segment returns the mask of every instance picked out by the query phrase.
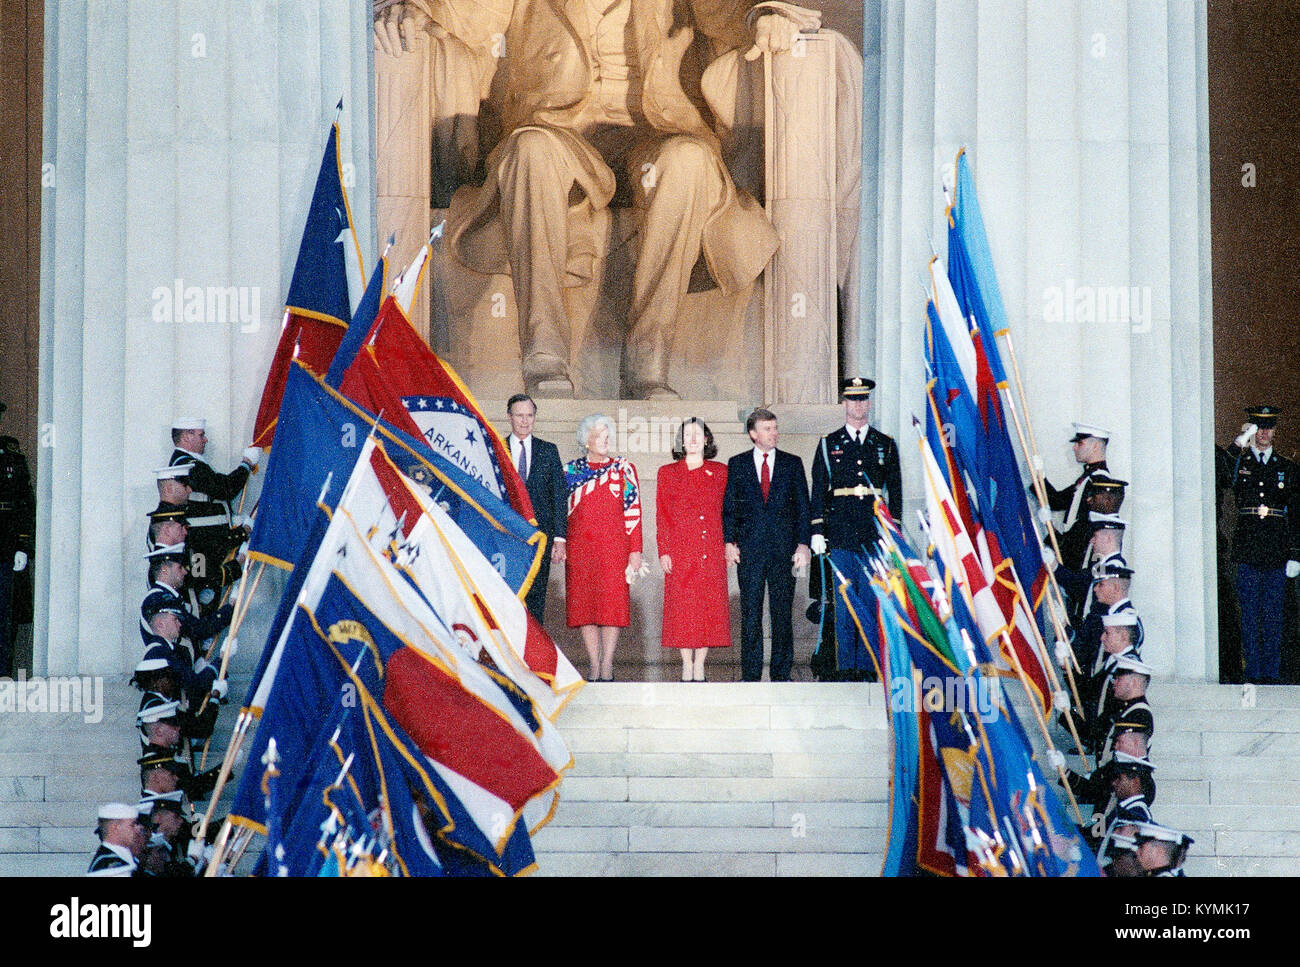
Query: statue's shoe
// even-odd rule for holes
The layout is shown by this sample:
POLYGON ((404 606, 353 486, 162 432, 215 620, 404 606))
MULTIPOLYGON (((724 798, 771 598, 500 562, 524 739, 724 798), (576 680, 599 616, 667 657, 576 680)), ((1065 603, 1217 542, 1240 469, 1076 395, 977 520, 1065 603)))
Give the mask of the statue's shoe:
POLYGON ((632 384, 627 398, 651 401, 673 401, 681 399, 680 394, 666 385, 654 383, 632 384))
POLYGON ((531 354, 524 360, 523 371, 526 393, 539 398, 573 398, 574 388, 565 362, 559 357, 553 354, 540 352, 531 354))

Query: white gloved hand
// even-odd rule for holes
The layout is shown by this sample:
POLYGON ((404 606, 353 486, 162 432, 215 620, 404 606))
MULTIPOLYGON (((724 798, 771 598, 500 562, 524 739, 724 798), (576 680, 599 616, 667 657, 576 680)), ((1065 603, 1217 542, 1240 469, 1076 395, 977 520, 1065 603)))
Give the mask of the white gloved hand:
POLYGON ((229 687, 228 682, 224 679, 215 681, 210 692, 218 702, 224 701, 228 695, 229 687))
POLYGON ((13 571, 20 572, 26 568, 28 561, 27 554, 21 550, 16 550, 13 563, 13 571))
POLYGON ((630 562, 625 570, 625 577, 629 586, 633 585, 637 578, 645 576, 649 574, 650 568, 648 563, 643 561, 640 567, 636 569, 630 562))
POLYGON ((1068 665, 1070 651, 1068 644, 1061 642, 1057 642, 1054 651, 1056 661, 1059 667, 1064 668, 1068 665))
POLYGON ((827 553, 827 542, 824 536, 819 534, 815 534, 811 536, 810 545, 811 552, 815 555, 822 555, 827 553))
POLYGON ((1064 769, 1065 765, 1065 756, 1058 750, 1052 749, 1047 752, 1047 760, 1053 771, 1058 771, 1064 769))
POLYGON ((1235 445, 1239 447, 1246 447, 1254 437, 1258 429, 1256 425, 1252 423, 1247 423, 1242 425, 1242 432, 1234 440, 1235 445))
POLYGON ((195 839, 190 842, 187 851, 187 857, 196 867, 201 866, 211 855, 211 849, 203 840, 195 839))
POLYGON ((1068 693, 1063 690, 1058 690, 1053 693, 1052 706, 1054 710, 1061 712, 1065 712, 1069 710, 1070 706, 1070 698, 1068 693))
POLYGON ((242 457, 243 461, 249 465, 251 469, 256 469, 259 463, 263 452, 261 448, 254 446, 250 446, 244 450, 242 457))
POLYGON ((212 667, 205 658, 199 658, 194 663, 192 668, 194 675, 201 675, 212 667))
POLYGON ((1037 511, 1036 515, 1039 521, 1044 524, 1050 524, 1052 517, 1052 512, 1050 508, 1046 506, 1040 506, 1037 511))
POLYGON ((1300 561, 1290 560, 1286 563, 1285 574, 1288 579, 1300 576, 1300 561))
POLYGON ((228 658, 233 660, 238 651, 238 641, 237 637, 228 637, 223 643, 220 652, 220 656, 223 660, 228 658))
POLYGON ((1032 459, 1032 464, 1035 470, 1041 474, 1044 468, 1044 464, 1041 455, 1035 454, 1032 459))
POLYGON ((1050 547, 1043 546, 1040 548, 1043 564, 1050 570, 1054 570, 1057 561, 1055 553, 1050 547))

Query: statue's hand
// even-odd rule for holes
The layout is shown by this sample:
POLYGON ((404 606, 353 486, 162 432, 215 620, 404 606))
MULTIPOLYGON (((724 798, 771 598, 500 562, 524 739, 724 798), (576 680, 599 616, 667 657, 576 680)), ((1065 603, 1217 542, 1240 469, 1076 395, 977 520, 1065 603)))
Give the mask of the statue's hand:
POLYGON ((799 29, 794 21, 780 14, 766 13, 758 17, 754 24, 754 44, 744 56, 747 61, 755 61, 763 52, 777 53, 791 49, 799 29))
POLYGON ((395 57, 415 48, 419 31, 429 33, 436 37, 446 37, 446 32, 431 20, 425 11, 414 5, 400 0, 381 7, 382 0, 375 4, 374 35, 374 49, 395 57))

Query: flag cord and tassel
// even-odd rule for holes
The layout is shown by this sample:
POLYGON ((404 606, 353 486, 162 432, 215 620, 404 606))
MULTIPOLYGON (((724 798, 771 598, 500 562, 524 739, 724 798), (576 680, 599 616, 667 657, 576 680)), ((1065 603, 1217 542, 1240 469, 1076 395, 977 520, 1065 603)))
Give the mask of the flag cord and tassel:
MULTIPOLYGON (((238 633, 264 572, 266 564, 258 561, 258 571, 246 596, 244 590, 244 581, 247 576, 247 570, 241 578, 239 595, 237 595, 231 624, 227 632, 226 641, 237 641, 238 633)), ((224 681, 228 673, 231 656, 228 649, 223 656, 217 680, 224 681)), ((199 766, 201 772, 205 766, 211 742, 210 735, 205 742, 199 766)), ((210 692, 205 698, 199 709, 199 714, 203 713, 211 696, 210 692)), ((217 798, 214 792, 213 801, 217 798)), ((210 661, 211 648, 208 655, 210 661)))

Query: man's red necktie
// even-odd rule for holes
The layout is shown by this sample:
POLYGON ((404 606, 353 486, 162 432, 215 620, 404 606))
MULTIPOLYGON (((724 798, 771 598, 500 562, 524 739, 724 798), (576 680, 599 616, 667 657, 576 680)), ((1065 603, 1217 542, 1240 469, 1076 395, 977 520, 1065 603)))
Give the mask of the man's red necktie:
POLYGON ((768 501, 771 487, 771 475, 768 463, 768 453, 764 452, 762 455, 762 463, 760 481, 762 496, 765 503, 768 501))

